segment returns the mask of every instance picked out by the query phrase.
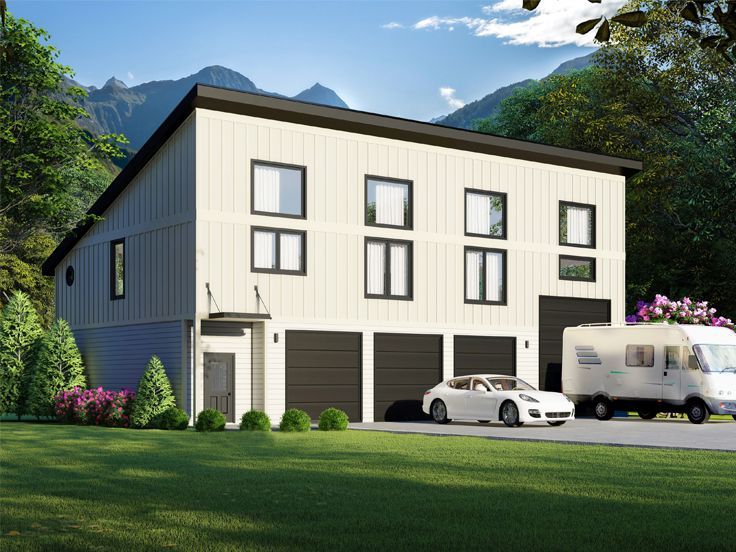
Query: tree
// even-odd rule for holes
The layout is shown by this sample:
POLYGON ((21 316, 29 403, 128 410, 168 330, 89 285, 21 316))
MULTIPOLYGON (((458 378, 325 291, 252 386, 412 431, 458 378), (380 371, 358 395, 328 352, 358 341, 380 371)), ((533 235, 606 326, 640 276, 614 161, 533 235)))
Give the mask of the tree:
POLYGON ((154 355, 149 361, 145 371, 139 382, 131 414, 131 424, 135 427, 142 428, 147 427, 159 415, 168 409, 176 406, 174 397, 170 382, 166 374, 164 366, 160 359, 154 355))
POLYGON ((42 332, 36 313, 27 295, 22 292, 15 292, 7 304, 0 313, 0 414, 15 413, 19 418, 24 413, 28 384, 28 375, 32 368, 42 332))
POLYGON ((54 416, 54 398, 59 392, 70 390, 76 387, 86 387, 86 380, 81 355, 75 341, 74 336, 67 322, 62 319, 57 319, 41 341, 30 380, 28 396, 27 412, 37 416, 54 416))

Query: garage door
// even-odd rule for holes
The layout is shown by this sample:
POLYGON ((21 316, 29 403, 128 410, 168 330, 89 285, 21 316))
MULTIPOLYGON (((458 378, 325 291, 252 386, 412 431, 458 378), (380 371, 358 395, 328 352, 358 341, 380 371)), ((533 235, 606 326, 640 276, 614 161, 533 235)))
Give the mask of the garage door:
POLYGON ((312 419, 317 419, 322 411, 330 406, 346 411, 351 421, 361 421, 361 334, 344 332, 298 331, 286 331, 286 408, 298 408, 306 411, 312 419))
POLYGON ((516 376, 516 370, 516 338, 512 337, 478 336, 454 336, 454 375, 459 376, 482 373, 489 373, 516 376))
POLYGON ((555 391, 561 391, 562 339, 564 328, 586 323, 599 323, 610 322, 610 300, 605 300, 540 296, 540 315, 539 338, 540 347, 539 360, 539 385, 542 390, 555 391))
POLYGON ((442 335, 386 334, 376 333, 374 337, 374 415, 376 421, 390 421, 413 420, 426 418, 421 410, 421 406, 424 392, 442 380, 442 335))

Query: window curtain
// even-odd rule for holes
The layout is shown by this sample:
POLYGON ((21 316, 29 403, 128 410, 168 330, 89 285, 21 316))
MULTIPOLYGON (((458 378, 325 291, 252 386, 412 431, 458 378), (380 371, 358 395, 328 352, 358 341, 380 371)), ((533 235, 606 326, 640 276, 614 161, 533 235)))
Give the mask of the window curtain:
POLYGON ((591 233, 590 225, 591 211, 586 208, 567 206, 567 243, 571 244, 588 245, 592 244, 590 239, 591 233))
POLYGON ((466 291, 468 300, 481 300, 482 298, 481 292, 482 288, 482 273, 483 253, 481 252, 469 251, 466 254, 466 291))
POLYGON ((501 253, 497 253, 487 252, 485 260, 485 300, 490 301, 502 301, 503 274, 503 257, 501 253))
POLYGON ((278 213, 280 209, 280 174, 277 168, 260 165, 256 165, 254 172, 254 209, 258 211, 278 213))
POLYGON ((466 232, 474 234, 490 235, 491 221, 490 197, 486 195, 466 193, 466 210, 467 214, 466 227, 466 232))
POLYGON ((256 231, 254 234, 254 266, 257 268, 272 269, 276 269, 275 261, 276 257, 275 248, 276 250, 275 234, 272 232, 264 232, 256 231))
POLYGON ((408 262, 408 246, 405 244, 390 244, 390 280, 390 294, 396 296, 408 296, 408 281, 409 277, 408 262))
POLYGON ((375 181, 376 207, 376 223, 397 226, 405 226, 404 207, 404 192, 406 185, 395 183, 379 181, 375 181))
POLYGON ((298 271, 302 270, 301 260, 302 240, 302 235, 298 234, 289 234, 285 233, 280 235, 280 269, 298 271))
POLYGON ((368 294, 377 295, 383 295, 385 292, 385 244, 377 242, 367 242, 367 268, 366 272, 367 276, 366 288, 368 294))

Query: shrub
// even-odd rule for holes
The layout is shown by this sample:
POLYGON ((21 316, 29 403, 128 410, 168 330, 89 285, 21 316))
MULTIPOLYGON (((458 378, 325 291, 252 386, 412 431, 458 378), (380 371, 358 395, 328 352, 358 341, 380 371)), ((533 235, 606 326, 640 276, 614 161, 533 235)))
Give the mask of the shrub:
POLYGON ((87 425, 101 425, 113 427, 130 427, 130 416, 131 408, 135 398, 135 393, 126 389, 119 391, 106 391, 101 388, 85 390, 78 387, 60 392, 54 399, 54 410, 58 420, 66 422, 87 425))
POLYGON ((54 322, 48 333, 42 338, 29 383, 29 393, 27 407, 28 412, 37 416, 54 416, 54 399, 59 392, 85 386, 86 382, 81 356, 76 344, 72 331, 66 321, 59 319, 54 322))
POLYGON ((172 407, 159 414, 153 421, 153 426, 162 430, 183 430, 187 429, 189 422, 189 416, 183 410, 176 407, 172 407))
POLYGON ((302 432, 310 430, 311 422, 309 415, 302 410, 296 409, 287 409, 283 415, 279 427, 280 431, 287 432, 302 432))
POLYGON ((131 420, 133 427, 142 428, 149 426, 154 418, 168 409, 176 406, 174 397, 170 382, 166 374, 163 363, 155 354, 150 359, 138 385, 136 399, 132 411, 131 420))
POLYGON ((195 425, 196 431, 201 432, 224 431, 226 421, 224 415, 219 410, 211 409, 202 410, 197 417, 195 425))
POLYGON ((258 410, 251 410, 243 414, 240 425, 240 430, 259 431, 264 431, 268 432, 271 431, 271 423, 270 419, 266 413, 258 410))
POLYGON ((329 408, 320 413, 318 428, 323 431, 343 431, 347 429, 349 420, 347 415, 344 411, 334 408, 329 408))

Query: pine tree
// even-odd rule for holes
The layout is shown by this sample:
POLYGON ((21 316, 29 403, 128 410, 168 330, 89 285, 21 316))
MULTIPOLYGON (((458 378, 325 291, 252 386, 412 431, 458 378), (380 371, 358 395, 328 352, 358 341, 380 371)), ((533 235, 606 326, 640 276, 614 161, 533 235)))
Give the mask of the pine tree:
POLYGON ((59 392, 77 387, 86 387, 86 381, 81 355, 78 349, 72 332, 67 322, 62 319, 57 319, 41 341, 29 387, 27 411, 37 416, 54 416, 54 398, 59 392))
POLYGON ((36 312, 30 301, 29 296, 20 291, 15 291, 0 315, 0 414, 15 413, 20 418, 24 411, 30 374, 34 361, 42 331, 36 312))
POLYGON ((155 354, 150 359, 138 385, 131 413, 131 422, 134 427, 142 428, 150 425, 155 417, 172 407, 176 406, 174 397, 170 382, 166 374, 163 363, 155 354))

